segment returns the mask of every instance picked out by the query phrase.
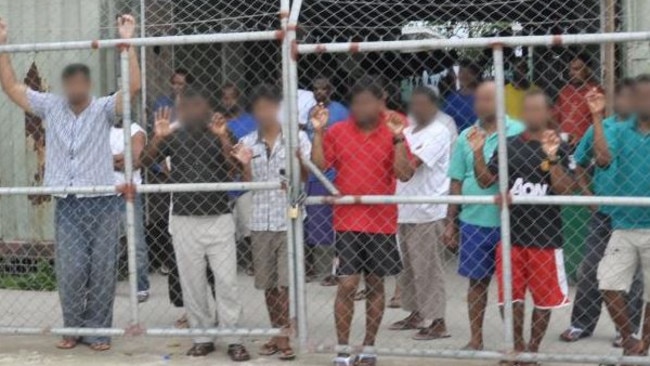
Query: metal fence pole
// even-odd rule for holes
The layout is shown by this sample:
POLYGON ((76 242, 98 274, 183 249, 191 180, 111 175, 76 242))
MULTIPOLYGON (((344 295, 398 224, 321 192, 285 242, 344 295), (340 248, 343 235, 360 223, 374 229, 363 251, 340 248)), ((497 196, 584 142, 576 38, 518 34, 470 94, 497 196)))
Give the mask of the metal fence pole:
POLYGON ((505 99, 505 86, 504 65, 503 48, 500 44, 493 48, 496 90, 496 104, 498 143, 498 159, 499 189, 501 197, 501 236, 503 276, 504 303, 503 307, 504 327, 504 340, 508 347, 514 347, 513 326, 512 291, 512 279, 511 258, 510 221, 509 208, 507 200, 509 193, 508 185, 509 186, 506 126, 505 99))
MULTIPOLYGON (((146 55, 146 48, 142 47, 140 49, 140 59, 141 81, 140 122, 140 125, 144 126, 146 131, 147 117, 147 94, 148 90, 147 85, 147 78, 146 55)), ((145 0, 140 0, 140 36, 145 39, 146 35, 146 13, 145 15, 146 4, 145 0)))
POLYGON ((133 159, 131 139, 131 105, 129 63, 129 51, 130 47, 123 47, 120 54, 121 77, 122 83, 121 87, 122 107, 122 124, 124 135, 124 160, 126 188, 123 197, 126 207, 126 230, 128 261, 129 293, 130 312, 131 316, 130 322, 133 327, 139 323, 139 318, 137 294, 137 270, 136 253, 135 230, 134 224, 135 220, 134 196, 135 190, 131 189, 133 182, 133 159))
MULTIPOLYGON (((282 65, 282 91, 284 103, 282 127, 283 138, 288 142, 290 151, 287 155, 286 168, 287 188, 286 192, 289 205, 292 205, 293 199, 293 192, 295 188, 293 184, 293 156, 291 147, 293 128, 291 121, 296 105, 292 102, 290 88, 289 63, 291 48, 290 40, 287 36, 288 24, 288 17, 290 9, 290 4, 289 0, 280 0, 280 13, 281 25, 284 36, 281 49, 282 65)), ((289 284, 289 309, 292 326, 292 330, 295 330, 297 318, 297 296, 296 292, 297 282, 295 267, 295 247, 296 233, 293 216, 295 207, 287 207, 287 245, 289 284)))

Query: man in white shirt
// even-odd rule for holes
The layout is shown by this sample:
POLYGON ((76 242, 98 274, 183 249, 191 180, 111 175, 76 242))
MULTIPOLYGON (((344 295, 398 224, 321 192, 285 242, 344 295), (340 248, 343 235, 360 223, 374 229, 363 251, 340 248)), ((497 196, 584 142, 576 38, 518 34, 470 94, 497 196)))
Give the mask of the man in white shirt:
MULTIPOLYGON (((402 308, 411 313, 406 318, 393 324, 389 329, 396 330, 411 330, 420 329, 412 338, 416 340, 431 340, 449 337, 444 320, 446 299, 443 266, 440 254, 443 244, 444 222, 447 212, 447 204, 400 204, 398 214, 399 238, 404 268, 398 279, 402 292, 402 308), (431 321, 430 325, 422 328, 424 321, 431 321)), ((414 175, 407 182, 397 181, 397 195, 406 196, 443 196, 448 194, 450 181, 447 175, 451 151, 452 137, 449 130, 437 117, 437 97, 434 91, 425 87, 419 87, 413 90, 410 108, 412 121, 404 132, 417 166, 414 175)))
MULTIPOLYGON (((150 287, 148 272, 149 265, 148 248, 145 238, 144 227, 144 220, 143 197, 139 194, 135 199, 134 203, 135 211, 135 222, 134 222, 136 246, 137 282, 137 297, 139 302, 144 302, 148 300, 150 287)), ((112 127, 110 133, 110 145, 113 158, 113 163, 115 182, 116 185, 121 185, 126 183, 126 179, 124 171, 124 153, 125 147, 124 134, 124 130, 121 119, 116 125, 112 127)), ((140 155, 146 143, 146 132, 136 123, 132 123, 130 128, 133 165, 133 173, 132 182, 137 185, 142 184, 142 178, 140 166, 140 155)), ((121 207, 122 225, 122 233, 126 227, 125 221, 126 217, 125 210, 126 206, 123 202, 121 207)))

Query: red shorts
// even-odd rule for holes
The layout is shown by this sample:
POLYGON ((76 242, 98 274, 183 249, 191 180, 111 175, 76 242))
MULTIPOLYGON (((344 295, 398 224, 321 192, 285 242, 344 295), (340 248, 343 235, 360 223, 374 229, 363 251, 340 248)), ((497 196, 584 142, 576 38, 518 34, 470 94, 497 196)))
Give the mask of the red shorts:
MULTIPOLYGON (((551 309, 569 305, 568 288, 562 249, 526 247, 513 244, 511 249, 512 267, 512 288, 513 302, 524 302, 527 289, 529 289, 532 295, 534 306, 541 309, 551 309)), ((498 289, 499 305, 504 303, 503 292, 502 245, 498 244, 496 255, 496 271, 498 282, 498 289)))

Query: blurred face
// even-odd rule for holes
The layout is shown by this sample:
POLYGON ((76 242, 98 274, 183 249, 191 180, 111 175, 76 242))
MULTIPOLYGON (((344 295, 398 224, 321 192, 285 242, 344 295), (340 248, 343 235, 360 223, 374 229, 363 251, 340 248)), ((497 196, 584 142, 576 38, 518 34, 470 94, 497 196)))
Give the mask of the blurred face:
POLYGON ((467 88, 471 87, 477 83, 477 76, 474 72, 474 71, 467 67, 461 67, 459 68, 458 77, 458 81, 460 85, 461 88, 467 88))
POLYGON ((277 125, 279 124, 277 117, 279 112, 280 105, 276 101, 265 98, 261 98, 252 103, 252 111, 253 115, 259 126, 262 129, 277 125))
POLYGON ((531 95, 524 99, 522 116, 526 126, 529 131, 536 132, 546 130, 552 115, 551 109, 544 95, 531 95))
POLYGON ((187 85, 186 76, 182 74, 174 74, 171 79, 171 85, 174 95, 180 95, 186 87, 187 85))
POLYGON ((318 79, 313 82, 313 91, 315 99, 319 103, 328 103, 331 95, 331 87, 327 79, 318 79))
POLYGON ((581 59, 575 59, 570 62, 569 69, 570 84, 579 85, 585 83, 587 80, 590 72, 588 67, 581 59))
POLYGON ((77 73, 70 76, 63 80, 64 93, 67 97, 69 103, 74 105, 83 103, 87 101, 90 97, 91 91, 91 80, 82 73, 77 73))
POLYGON ((221 102, 224 107, 228 109, 232 109, 237 107, 238 103, 239 94, 236 88, 232 87, 227 87, 222 90, 221 102))
POLYGON ((212 113, 211 108, 208 102, 205 98, 198 96, 193 96, 191 97, 181 98, 179 104, 179 116, 183 116, 183 123, 187 126, 193 128, 201 128, 207 125, 211 121, 212 113))
POLYGON ((496 117, 496 85, 492 82, 487 82, 481 84, 477 89, 475 93, 475 99, 474 106, 475 112, 478 118, 483 121, 490 120, 494 120, 496 117))
POLYGON ((373 125, 379 118, 384 108, 384 102, 382 98, 379 98, 369 91, 364 91, 353 96, 351 107, 351 112, 359 126, 366 127, 373 125))
POLYGON ((616 94, 614 102, 614 108, 617 114, 621 115, 626 117, 632 114, 634 109, 633 100, 633 87, 624 87, 616 94))
POLYGON ((638 115, 639 119, 646 121, 650 120, 650 82, 640 82, 635 86, 634 91, 634 100, 635 110, 638 115))
POLYGON ((438 110, 436 104, 432 102, 430 98, 426 95, 417 93, 412 95, 410 105, 410 113, 413 117, 415 119, 416 123, 421 125, 426 124, 431 121, 434 117, 438 110))

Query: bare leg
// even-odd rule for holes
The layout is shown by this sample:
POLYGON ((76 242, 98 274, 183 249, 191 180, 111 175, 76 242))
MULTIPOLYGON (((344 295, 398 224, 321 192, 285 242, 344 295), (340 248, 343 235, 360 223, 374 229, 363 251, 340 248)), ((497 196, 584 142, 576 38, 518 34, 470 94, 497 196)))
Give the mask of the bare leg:
POLYGON ((366 333, 363 344, 365 346, 374 346, 375 340, 384 314, 385 302, 384 278, 374 275, 366 275, 365 279, 367 292, 366 301, 366 333))
POLYGON ((338 280, 338 288, 335 303, 335 321, 338 344, 341 345, 348 345, 351 323, 354 312, 354 296, 360 281, 360 275, 353 275, 349 276, 341 276, 338 280))
POLYGON ((535 353, 539 351, 539 347, 547 331, 551 316, 551 310, 535 308, 533 311, 531 322, 531 337, 527 349, 529 352, 533 352, 535 353))
POLYGON ((648 347, 650 347, 650 303, 646 303, 643 321, 642 330, 642 334, 643 332, 642 338, 644 346, 644 352, 646 355, 648 351, 648 347))
POLYGON ((513 305, 513 333, 515 345, 515 352, 524 352, 526 348, 526 345, 523 334, 524 327, 525 309, 525 304, 522 302, 514 302, 513 305))
POLYGON ((471 337, 470 341, 465 348, 476 350, 483 350, 483 334, 482 332, 486 306, 487 306, 487 294, 490 282, 490 278, 478 280, 470 279, 470 283, 467 297, 468 305, 468 311, 470 323, 471 337))
POLYGON ((636 340, 633 336, 634 331, 628 315, 627 306, 623 292, 604 290, 603 295, 609 313, 614 323, 622 336, 623 342, 624 354, 629 355, 637 355, 643 353, 643 347, 640 341, 636 340))

